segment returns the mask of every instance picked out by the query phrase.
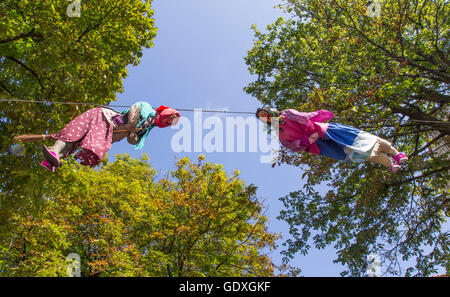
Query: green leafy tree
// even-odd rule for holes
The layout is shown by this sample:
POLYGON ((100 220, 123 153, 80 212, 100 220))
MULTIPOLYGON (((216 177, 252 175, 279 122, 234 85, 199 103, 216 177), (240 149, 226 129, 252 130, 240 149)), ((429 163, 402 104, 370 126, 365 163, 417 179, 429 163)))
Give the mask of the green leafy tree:
MULTIPOLYGON (((107 104, 116 99, 116 93, 123 91, 122 80, 127 74, 126 67, 131 64, 137 65, 141 56, 143 47, 151 47, 157 30, 154 26, 153 11, 150 7, 151 1, 115 1, 101 0, 81 1, 79 17, 70 17, 68 13, 70 2, 57 0, 45 1, 31 1, 5 0, 0 3, 0 98, 11 98, 32 101, 43 100, 47 101, 107 104)), ((30 133, 56 132, 72 118, 91 106, 29 104, 25 103, 0 103, 1 139, 1 151, 7 151, 14 135, 30 133)), ((28 153, 33 154, 33 150, 29 148, 28 153)))
POLYGON ((449 5, 443 0, 389 1, 299 0, 288 0, 283 6, 284 11, 290 15, 289 19, 280 18, 263 33, 254 27, 255 36, 254 45, 245 59, 255 80, 244 89, 262 103, 279 109, 292 108, 304 111, 328 109, 336 115, 335 121, 357 127, 389 140, 398 148, 410 156, 410 161, 398 175, 393 175, 380 166, 369 163, 359 164, 334 161, 325 157, 294 153, 284 150, 279 161, 303 168, 305 181, 303 188, 281 199, 286 207, 278 217, 289 223, 292 238, 286 241, 285 260, 292 258, 296 253, 307 254, 311 247, 322 248, 332 245, 339 252, 335 261, 349 268, 342 275, 365 275, 368 264, 367 257, 373 252, 381 256, 385 274, 428 275, 435 273, 440 266, 449 271, 449 231, 443 228, 449 205, 449 158, 448 154, 450 125, 448 121, 449 101, 448 85, 450 81, 449 58, 449 5), (327 185, 329 190, 323 193, 322 185, 327 185))
MULTIPOLYGON (((151 47, 156 31, 149 1, 134 0, 130 1, 100 0, 81 1, 79 17, 71 16, 68 9, 71 2, 60 0, 42 0, 32 1, 6 0, 0 2, 0 98, 10 98, 30 101, 45 100, 49 102, 73 102, 107 104, 116 99, 116 93, 122 91, 122 80, 127 74, 126 67, 131 64, 138 65, 144 47, 151 47)), ((18 158, 8 154, 8 149, 13 143, 13 136, 24 134, 55 133, 74 117, 92 106, 61 105, 57 104, 10 103, 0 102, 0 190, 3 195, 3 205, 7 204, 9 210, 0 210, 7 221, 10 215, 13 208, 17 212, 36 212, 30 197, 40 197, 34 193, 41 190, 39 173, 40 149, 35 143, 25 145, 24 158, 18 158)))
POLYGON ((230 175, 226 174, 221 165, 205 162, 202 155, 197 163, 191 163, 188 158, 180 158, 170 175, 156 180, 157 171, 151 168, 145 155, 140 160, 132 159, 126 154, 118 156, 114 163, 105 162, 96 170, 79 165, 72 157, 57 174, 52 176, 42 175, 39 189, 36 193, 35 201, 39 201, 39 212, 32 213, 17 212, 2 205, 0 209, 14 214, 6 221, 2 221, 0 232, 0 274, 4 276, 67 276, 68 254, 75 253, 81 257, 81 276, 272 276, 275 268, 267 254, 274 247, 279 235, 267 231, 267 218, 263 215, 264 207, 255 197, 256 186, 244 184, 237 171, 230 175))
POLYGON ((153 12, 150 8, 151 1, 115 1, 101 0, 81 1, 79 17, 70 16, 68 9, 70 2, 54 0, 48 1, 28 1, 7 0, 0 3, 0 49, 1 61, 0 92, 21 99, 35 100, 93 102, 103 105, 116 99, 115 93, 122 90, 122 79, 127 73, 125 67, 130 64, 137 65, 142 54, 142 47, 150 47, 156 34, 156 29, 152 18, 153 12))

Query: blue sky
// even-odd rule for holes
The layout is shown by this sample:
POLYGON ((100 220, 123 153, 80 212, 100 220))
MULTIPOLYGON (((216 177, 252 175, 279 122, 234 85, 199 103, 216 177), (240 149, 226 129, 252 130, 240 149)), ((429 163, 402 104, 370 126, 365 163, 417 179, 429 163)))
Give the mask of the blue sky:
MULTIPOLYGON (((124 93, 118 95, 118 100, 112 105, 130 105, 137 101, 147 101, 156 108, 161 104, 176 108, 196 108, 238 111, 255 111, 260 105, 256 99, 246 94, 243 89, 252 79, 243 60, 253 43, 252 23, 261 30, 281 16, 281 10, 275 7, 280 1, 266 0, 154 0, 155 20, 158 31, 153 48, 145 50, 139 66, 128 68, 129 76, 124 82, 124 93)), ((287 224, 276 219, 283 206, 278 199, 302 187, 301 172, 297 167, 284 166, 272 168, 270 164, 261 164, 259 152, 224 152, 222 153, 204 153, 207 161, 223 164, 225 170, 230 174, 235 169, 239 169, 243 180, 248 184, 255 184, 258 188, 258 197, 264 200, 267 205, 270 231, 282 233, 284 238, 279 241, 279 249, 271 254, 275 264, 281 264, 281 257, 278 253, 284 248, 280 245, 289 235, 287 224)), ((151 131, 143 150, 135 151, 126 141, 114 144, 109 152, 110 158, 116 154, 128 153, 137 158, 143 153, 148 153, 152 165, 162 176, 174 168, 175 158, 187 156, 195 160, 200 153, 175 153, 171 148, 171 140, 177 130, 156 128, 151 131)), ((298 255, 290 264, 301 268, 304 276, 337 276, 345 268, 331 262, 337 257, 333 248, 317 251, 312 250, 308 256, 298 255)), ((182 115, 193 121, 193 112, 182 112, 182 115)), ((204 118, 210 115, 204 113, 204 118)))

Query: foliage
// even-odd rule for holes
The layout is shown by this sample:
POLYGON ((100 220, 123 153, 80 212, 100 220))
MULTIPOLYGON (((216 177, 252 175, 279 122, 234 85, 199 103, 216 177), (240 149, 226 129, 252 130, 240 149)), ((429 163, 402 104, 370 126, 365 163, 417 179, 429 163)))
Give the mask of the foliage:
MULTIPOLYGON (((81 1, 80 17, 69 17, 67 9, 71 2, 58 0, 34 1, 5 0, 0 2, 0 98, 10 98, 30 101, 43 100, 50 102, 73 102, 105 104, 115 100, 117 92, 122 92, 122 79, 127 75, 126 68, 129 64, 137 65, 142 54, 142 48, 151 46, 156 33, 150 7, 151 1, 134 0, 130 1, 119 1, 97 0, 81 1)), ((8 201, 10 207, 2 212, 27 210, 32 202, 19 199, 23 197, 38 197, 37 192, 41 191, 39 174, 34 172, 40 172, 41 151, 35 143, 25 144, 25 158, 15 158, 8 154, 8 149, 13 143, 13 135, 30 134, 55 133, 73 118, 92 106, 82 106, 51 104, 0 103, 0 190, 8 201), (29 191, 36 192, 35 195, 28 195, 29 191)))
POLYGON ((114 163, 105 162, 96 170, 81 166, 72 159, 62 167, 57 174, 40 176, 39 191, 15 198, 27 204, 29 196, 33 196, 35 211, 17 211, 8 207, 3 194, 0 200, 3 220, 0 231, 0 273, 5 276, 65 276, 68 263, 66 258, 71 252, 81 255, 81 276, 272 276, 275 269, 266 253, 273 248, 278 235, 268 232, 262 204, 255 198, 255 185, 246 186, 236 173, 228 177, 221 165, 205 162, 202 155, 197 163, 191 163, 188 158, 179 159, 170 176, 156 180, 157 171, 151 168, 145 156, 140 160, 131 159, 127 154, 119 155, 114 163), (10 214, 6 219, 5 212, 10 214))
MULTIPOLYGON (((41 154, 34 143, 24 145, 24 155, 8 154, 14 136, 19 134, 56 132, 72 118, 91 106, 14 103, 0 103, 0 274, 4 276, 66 276, 69 263, 67 256, 73 252, 81 256, 82 276, 272 276, 275 269, 267 254, 274 247, 279 235, 268 232, 262 204, 254 197, 256 189, 253 185, 245 186, 237 173, 228 177, 222 167, 200 160, 195 165, 186 158, 179 160, 172 176, 156 180, 156 171, 144 160, 134 160, 126 155, 121 156, 113 163, 103 162, 97 169, 91 169, 78 165, 72 158, 54 175, 40 168, 41 154)), ((116 92, 121 92, 127 64, 137 65, 142 54, 142 48, 151 46, 156 33, 149 1, 82 0, 80 17, 71 17, 66 13, 70 2, 58 0, 22 1, 7 0, 0 3, 0 97, 33 101, 38 100, 106 104, 116 99, 116 92)), ((15 148, 20 152, 20 143, 15 148)))
MULTIPOLYGON (((154 11, 150 9, 151 1, 134 0, 130 1, 93 0, 81 2, 80 17, 69 17, 67 9, 71 2, 55 0, 47 1, 29 1, 8 0, 0 2, 0 97, 34 101, 39 100, 63 102, 73 102, 107 104, 116 99, 116 92, 122 92, 122 79, 127 76, 126 66, 130 64, 137 65, 141 56, 143 47, 151 47, 156 31, 152 17, 154 11)), ((0 103, 0 121, 2 125, 2 133, 0 137, 1 151, 5 151, 12 142, 12 136, 27 133, 41 134, 47 131, 55 133, 73 117, 92 106, 61 105, 14 103, 0 103)), ((29 148, 28 156, 36 152, 29 148)))
POLYGON ((70 1, 23 1, 7 0, 0 3, 0 43, 1 91, 17 98, 35 100, 93 102, 105 104, 115 99, 115 93, 122 90, 122 78, 126 76, 126 65, 139 63, 142 47, 150 47, 157 31, 152 18, 153 12, 150 8, 151 1, 115 1, 99 0, 81 1, 80 17, 69 17, 67 11, 70 1))
POLYGON ((431 275, 439 267, 445 267, 449 273, 449 233, 443 228, 449 203, 449 159, 448 84, 450 80, 449 59, 449 7, 444 0, 381 1, 380 17, 368 14, 369 1, 319 0, 289 0, 282 6, 290 19, 280 18, 263 32, 254 27, 255 36, 254 45, 245 60, 256 79, 244 89, 262 103, 279 109, 292 108, 304 111, 328 109, 336 115, 334 121, 354 126, 390 140, 395 146, 410 155, 410 162, 396 177, 377 165, 339 162, 306 154, 296 154, 284 150, 279 161, 304 168, 306 180, 304 188, 281 199, 286 207, 279 217, 289 223, 292 239, 286 241, 285 260, 292 259, 297 252, 307 254, 313 244, 317 249, 332 245, 339 251, 336 261, 349 267, 342 275, 364 275, 367 267, 367 256, 372 253, 380 255, 384 263, 384 274, 431 275), (319 185, 328 185, 329 191, 322 194, 319 185))

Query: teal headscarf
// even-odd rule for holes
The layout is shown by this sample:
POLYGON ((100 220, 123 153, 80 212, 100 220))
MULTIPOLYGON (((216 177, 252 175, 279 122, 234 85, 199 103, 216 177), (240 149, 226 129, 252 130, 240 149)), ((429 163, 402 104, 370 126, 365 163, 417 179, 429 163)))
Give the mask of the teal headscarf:
MULTIPOLYGON (((138 123, 137 127, 139 127, 146 121, 149 116, 155 116, 156 112, 149 103, 145 102, 138 102, 134 104, 133 103, 133 107, 135 105, 140 108, 140 115, 143 119, 138 123)), ((152 127, 148 127, 146 132, 145 133, 141 138, 139 143, 135 145, 134 146, 135 149, 142 149, 144 146, 145 140, 150 131, 154 126, 150 126, 152 127)), ((128 113, 130 109, 130 108, 126 109, 121 113, 128 113)))

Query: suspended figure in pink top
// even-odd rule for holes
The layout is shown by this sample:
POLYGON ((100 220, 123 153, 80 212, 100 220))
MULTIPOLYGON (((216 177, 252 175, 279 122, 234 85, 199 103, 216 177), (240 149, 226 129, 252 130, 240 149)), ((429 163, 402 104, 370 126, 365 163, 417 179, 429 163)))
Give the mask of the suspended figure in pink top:
POLYGON ((274 127, 277 132, 281 144, 288 149, 294 152, 299 152, 303 151, 336 159, 354 162, 362 162, 369 161, 383 165, 389 168, 394 173, 401 169, 401 164, 409 160, 406 156, 395 149, 390 142, 369 133, 347 125, 336 123, 325 123, 335 116, 329 110, 320 110, 312 112, 302 112, 292 109, 283 110, 282 112, 267 108, 259 108, 255 114, 258 118, 269 125, 274 127))

